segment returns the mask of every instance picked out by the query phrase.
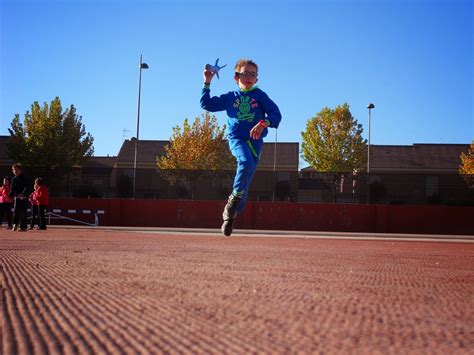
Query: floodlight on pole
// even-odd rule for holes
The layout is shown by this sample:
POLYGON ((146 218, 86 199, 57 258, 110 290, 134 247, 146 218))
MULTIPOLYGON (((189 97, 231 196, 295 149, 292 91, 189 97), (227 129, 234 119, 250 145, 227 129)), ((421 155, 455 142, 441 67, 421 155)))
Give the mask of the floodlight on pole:
POLYGON ((140 112, 141 87, 141 75, 142 69, 149 69, 149 66, 145 63, 142 62, 142 55, 140 55, 139 74, 138 97, 138 102, 137 121, 136 136, 135 145, 134 158, 133 181, 133 197, 135 200, 136 190, 136 180, 137 160, 138 150, 139 134, 140 112))
POLYGON ((367 203, 370 203, 370 188, 369 184, 370 164, 370 152, 371 132, 371 110, 376 107, 375 106, 372 102, 367 105, 368 113, 368 141, 367 162, 367 203))

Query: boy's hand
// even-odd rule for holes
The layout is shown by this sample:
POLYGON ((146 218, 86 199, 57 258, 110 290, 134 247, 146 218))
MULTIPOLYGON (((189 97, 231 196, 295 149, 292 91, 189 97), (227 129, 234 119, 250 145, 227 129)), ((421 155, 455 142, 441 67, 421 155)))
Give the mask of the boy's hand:
POLYGON ((204 82, 207 83, 211 83, 212 80, 215 74, 215 73, 212 72, 208 70, 204 70, 203 74, 204 82))
POLYGON ((250 136, 252 139, 257 140, 259 139, 265 127, 259 123, 257 123, 250 131, 250 136))

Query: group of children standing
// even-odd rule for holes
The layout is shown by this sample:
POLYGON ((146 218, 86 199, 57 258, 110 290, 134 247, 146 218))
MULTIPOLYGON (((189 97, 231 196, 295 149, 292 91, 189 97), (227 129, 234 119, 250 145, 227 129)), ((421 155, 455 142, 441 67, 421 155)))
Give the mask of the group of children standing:
POLYGON ((0 188, 0 228, 2 225, 4 217, 6 217, 8 228, 17 231, 25 231, 33 229, 36 223, 39 230, 46 230, 46 219, 45 214, 49 201, 49 192, 42 178, 39 177, 34 180, 34 189, 32 192, 28 178, 23 174, 21 164, 17 163, 12 166, 13 178, 7 177, 3 178, 3 184, 0 188), (28 202, 30 202, 32 211, 30 227, 28 228, 27 218, 28 202))

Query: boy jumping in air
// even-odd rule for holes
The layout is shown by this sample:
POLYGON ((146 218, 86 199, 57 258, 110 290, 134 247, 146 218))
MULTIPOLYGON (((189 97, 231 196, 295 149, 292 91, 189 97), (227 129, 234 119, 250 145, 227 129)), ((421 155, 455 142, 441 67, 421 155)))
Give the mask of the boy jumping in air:
POLYGON ((203 73, 204 81, 201 98, 201 107, 209 112, 226 111, 228 116, 227 123, 227 136, 231 152, 237 161, 237 168, 232 191, 223 212, 223 224, 221 230, 226 237, 231 235, 235 218, 244 209, 250 185, 258 164, 263 144, 263 139, 268 133, 268 127, 277 128, 281 120, 281 114, 277 105, 260 89, 255 85, 258 80, 258 65, 251 60, 240 59, 236 64, 234 79, 239 87, 240 91, 234 91, 218 96, 210 97, 210 85, 215 73, 205 69, 203 73))

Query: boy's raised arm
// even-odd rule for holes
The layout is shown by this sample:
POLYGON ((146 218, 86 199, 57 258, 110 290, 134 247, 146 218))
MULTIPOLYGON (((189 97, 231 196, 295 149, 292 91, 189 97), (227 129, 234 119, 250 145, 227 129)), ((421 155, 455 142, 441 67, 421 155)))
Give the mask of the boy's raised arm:
POLYGON ((215 74, 216 73, 214 73, 210 71, 205 69, 203 72, 204 83, 206 84, 210 84, 215 74))

